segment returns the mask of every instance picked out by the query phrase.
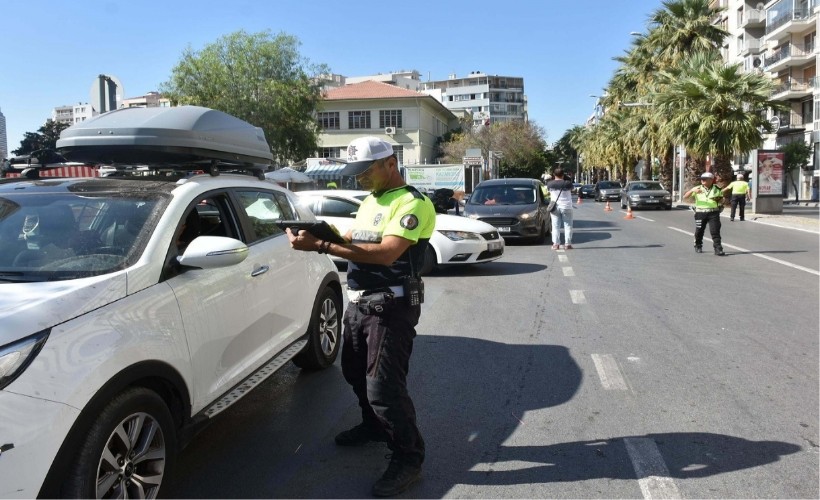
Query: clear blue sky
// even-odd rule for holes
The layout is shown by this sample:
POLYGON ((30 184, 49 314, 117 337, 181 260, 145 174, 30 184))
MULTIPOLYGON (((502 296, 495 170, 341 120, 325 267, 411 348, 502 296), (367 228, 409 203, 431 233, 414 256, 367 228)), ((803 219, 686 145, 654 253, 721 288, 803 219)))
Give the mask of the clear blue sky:
POLYGON ((186 46, 198 50, 221 36, 238 30, 282 32, 295 36, 301 41, 300 53, 313 63, 326 63, 334 73, 352 76, 416 69, 427 79, 442 80, 452 73, 463 76, 473 71, 524 78, 530 119, 546 129, 548 143, 556 142, 573 124, 582 124, 592 112, 595 101, 589 94, 600 94, 618 65, 611 58, 622 55, 629 46, 634 31, 645 32, 648 16, 661 6, 661 0, 425 0, 382 2, 370 0, 141 0, 4 0, 0 10, 4 33, 0 55, 0 110, 6 116, 9 152, 18 148, 25 132, 37 130, 50 117, 53 107, 89 101, 91 85, 98 73, 114 75, 122 82, 126 97, 135 97, 156 89, 166 80, 186 46))

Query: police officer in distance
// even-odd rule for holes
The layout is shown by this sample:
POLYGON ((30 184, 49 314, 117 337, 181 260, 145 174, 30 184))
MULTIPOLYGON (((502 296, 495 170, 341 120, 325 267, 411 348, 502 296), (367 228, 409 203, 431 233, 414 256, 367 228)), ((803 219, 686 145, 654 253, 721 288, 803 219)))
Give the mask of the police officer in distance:
POLYGON ((723 194, 731 193, 731 205, 730 222, 735 220, 736 211, 739 207, 739 221, 745 221, 745 206, 747 201, 750 201, 750 188, 748 183, 746 182, 743 173, 737 174, 737 179, 729 184, 722 190, 723 194))
POLYGON ((362 187, 373 192, 361 204, 352 228, 345 236, 346 245, 321 241, 304 231, 296 235, 286 230, 292 246, 296 250, 317 251, 348 259, 348 293, 350 301, 345 312, 341 370, 357 397, 362 411, 362 423, 337 435, 334 439, 339 446, 359 446, 371 441, 386 441, 393 453, 385 474, 373 485, 374 496, 391 496, 401 493, 419 478, 425 454, 425 444, 417 427, 414 405, 407 391, 406 382, 416 325, 419 319, 423 288, 418 274, 427 245, 435 226, 435 210, 432 202, 413 187, 406 184, 399 171, 397 159, 390 144, 376 137, 364 137, 352 141, 348 147, 348 162, 340 175, 355 177, 362 187))
POLYGON ((714 174, 705 171, 700 177, 701 185, 692 188, 684 194, 684 198, 694 197, 695 203, 695 223, 694 244, 696 253, 702 253, 703 237, 708 223, 713 244, 715 255, 721 256, 725 255, 722 245, 720 231, 721 227, 720 216, 720 206, 723 195, 721 190, 714 183, 714 174))

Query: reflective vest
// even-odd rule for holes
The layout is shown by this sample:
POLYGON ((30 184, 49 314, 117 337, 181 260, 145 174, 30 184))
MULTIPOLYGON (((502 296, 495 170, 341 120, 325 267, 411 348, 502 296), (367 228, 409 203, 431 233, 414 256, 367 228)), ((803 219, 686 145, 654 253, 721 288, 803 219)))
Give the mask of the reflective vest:
POLYGON ((714 184, 709 190, 701 186, 692 194, 695 201, 695 209, 716 209, 719 205, 715 198, 722 198, 721 190, 714 184))
POLYGON ((732 188, 732 195, 744 195, 748 192, 749 188, 749 184, 745 181, 738 180, 734 181, 727 186, 732 188))

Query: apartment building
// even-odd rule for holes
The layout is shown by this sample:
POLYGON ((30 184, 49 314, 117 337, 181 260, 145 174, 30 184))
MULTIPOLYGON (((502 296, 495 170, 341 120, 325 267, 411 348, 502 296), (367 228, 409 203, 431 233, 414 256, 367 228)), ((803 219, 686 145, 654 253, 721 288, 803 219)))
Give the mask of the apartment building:
POLYGON ((143 107, 171 107, 171 103, 169 99, 165 98, 158 92, 153 91, 141 96, 123 99, 120 108, 143 107))
POLYGON ((465 112, 472 115, 474 126, 488 123, 512 121, 528 121, 527 99, 524 88, 524 81, 522 77, 490 75, 475 71, 464 77, 458 77, 454 74, 449 75, 448 80, 431 81, 423 82, 421 91, 433 95, 452 111, 465 112))
POLYGON ((8 140, 7 135, 6 120, 1 110, 0 111, 0 161, 9 158, 8 140))
MULTIPOLYGON (((762 149, 775 149, 792 141, 801 140, 813 145, 815 153, 812 162, 812 169, 800 172, 797 180, 801 199, 809 197, 811 184, 820 174, 820 83, 816 74, 817 63, 819 58, 816 37, 820 20, 820 9, 818 0, 773 0, 766 2, 755 0, 714 0, 711 5, 725 8, 724 12, 714 21, 730 33, 723 47, 723 57, 728 62, 741 64, 746 71, 760 72, 771 76, 777 84, 771 98, 789 104, 789 110, 779 112, 770 117, 776 128, 775 132, 766 136, 762 149)), ((747 154, 735 158, 736 168, 746 168, 751 163, 747 154)))
POLYGON ((81 102, 75 105, 66 105, 53 108, 51 115, 51 120, 58 123, 63 123, 69 126, 86 120, 98 114, 89 103, 81 103, 81 102))

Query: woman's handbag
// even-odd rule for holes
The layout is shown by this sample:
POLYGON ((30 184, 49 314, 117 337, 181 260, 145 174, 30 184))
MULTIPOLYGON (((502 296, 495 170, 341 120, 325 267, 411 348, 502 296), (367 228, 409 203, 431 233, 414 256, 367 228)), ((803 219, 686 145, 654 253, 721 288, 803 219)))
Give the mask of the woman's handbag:
POLYGON ((555 200, 551 200, 548 205, 547 208, 548 212, 552 213, 556 210, 557 204, 556 206, 557 201, 564 189, 563 187, 559 192, 559 194, 556 198, 555 200))

